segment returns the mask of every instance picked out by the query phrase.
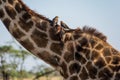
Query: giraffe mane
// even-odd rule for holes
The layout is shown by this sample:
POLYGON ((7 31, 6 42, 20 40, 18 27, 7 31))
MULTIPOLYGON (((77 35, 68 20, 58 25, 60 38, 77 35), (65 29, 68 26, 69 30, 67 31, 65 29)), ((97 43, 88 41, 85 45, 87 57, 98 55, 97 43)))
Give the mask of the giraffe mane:
POLYGON ((50 19, 42 15, 37 13, 33 10, 32 10, 24 3, 20 0, 18 0, 24 7, 25 10, 30 14, 39 18, 43 18, 41 19, 45 20, 49 22, 52 22, 50 19))
POLYGON ((107 37, 105 35, 94 28, 86 26, 85 25, 82 29, 82 31, 91 35, 93 35, 99 38, 104 41, 108 40, 107 39, 107 37))

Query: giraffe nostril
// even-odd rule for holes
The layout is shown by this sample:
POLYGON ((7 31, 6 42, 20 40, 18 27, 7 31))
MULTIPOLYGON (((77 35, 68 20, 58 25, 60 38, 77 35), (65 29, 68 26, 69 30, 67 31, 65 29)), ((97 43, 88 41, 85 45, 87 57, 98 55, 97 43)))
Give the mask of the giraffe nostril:
POLYGON ((75 73, 79 73, 81 68, 81 67, 78 63, 74 63, 70 65, 69 70, 70 68, 70 72, 71 74, 75 73))

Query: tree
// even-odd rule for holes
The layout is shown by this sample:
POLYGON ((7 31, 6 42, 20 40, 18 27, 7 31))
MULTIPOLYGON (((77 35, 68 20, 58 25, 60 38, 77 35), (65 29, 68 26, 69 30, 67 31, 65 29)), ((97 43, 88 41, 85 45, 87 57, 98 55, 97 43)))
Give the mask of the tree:
POLYGON ((18 44, 14 38, 12 38, 12 40, 7 42, 7 44, 11 45, 15 45, 19 50, 13 50, 13 52, 17 52, 10 57, 13 57, 14 58, 14 62, 12 63, 17 63, 15 62, 17 58, 19 61, 17 61, 19 65, 19 68, 20 72, 19 70, 20 77, 19 75, 17 76, 21 79, 19 80, 22 80, 24 76, 24 72, 25 74, 26 72, 24 69, 24 63, 26 58, 31 55, 31 54, 22 47, 20 47, 22 46, 18 44))
POLYGON ((9 80, 9 73, 7 71, 8 64, 7 66, 4 55, 6 55, 7 52, 11 52, 12 47, 10 46, 3 46, 1 47, 0 48, 0 60, 1 64, 0 68, 3 78, 3 80, 9 80))
POLYGON ((0 68, 3 78, 3 80, 9 80, 10 75, 12 78, 13 78, 19 75, 21 75, 21 80, 23 76, 23 74, 25 71, 23 69, 23 64, 28 54, 28 52, 24 50, 23 51, 21 47, 21 50, 14 49, 13 47, 9 45, 4 45, 6 46, 1 46, 0 49, 0 61, 1 65, 0 63, 0 68), (18 70, 19 65, 20 67, 20 71, 19 72, 21 73, 18 73, 17 68, 18 70))
POLYGON ((30 72, 33 72, 34 71, 35 76, 33 80, 37 80, 41 77, 45 76, 48 77, 49 75, 50 74, 51 74, 57 70, 54 70, 50 67, 48 67, 44 65, 38 65, 32 68, 34 69, 30 72))

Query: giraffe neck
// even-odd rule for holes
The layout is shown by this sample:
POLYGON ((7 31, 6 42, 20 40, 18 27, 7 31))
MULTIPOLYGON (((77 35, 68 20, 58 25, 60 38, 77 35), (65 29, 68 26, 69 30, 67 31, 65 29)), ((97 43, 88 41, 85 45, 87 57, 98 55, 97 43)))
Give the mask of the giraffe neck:
POLYGON ((0 19, 1 19, 3 23, 11 34, 20 42, 23 46, 24 47, 35 55, 40 58, 54 67, 58 66, 53 57, 56 55, 60 55, 61 54, 62 46, 58 45, 60 44, 58 37, 54 34, 54 31, 51 25, 51 20, 41 15, 34 12, 30 9, 20 0, 0 0, 0 19))
POLYGON ((61 74, 64 78, 66 80, 102 80, 100 79, 105 80, 105 79, 110 80, 118 80, 120 79, 119 74, 120 76, 120 56, 119 52, 112 48, 106 41, 106 37, 104 36, 99 36, 101 35, 100 33, 94 34, 97 32, 93 29, 87 29, 92 31, 88 31, 85 29, 83 29, 82 32, 74 33, 76 34, 71 33, 74 39, 75 40, 70 40, 65 43, 64 42, 64 46, 60 44, 59 38, 55 35, 52 26, 50 26, 51 22, 52 21, 36 13, 31 10, 20 0, 0 0, 0 18, 8 30, 24 47, 35 55, 37 56, 49 64, 58 69, 61 74))
MULTIPOLYGON (((61 74, 64 76, 65 80, 106 80, 104 79, 111 80, 116 80, 120 78, 118 75, 120 75, 120 53, 116 50, 110 45, 105 41, 93 35, 91 35, 87 33, 83 32, 82 34, 78 33, 80 34, 78 39, 75 39, 75 37, 74 37, 74 41, 71 40, 71 41, 66 42, 65 46, 65 50, 63 56, 64 57, 62 61, 62 67, 61 74)), ((75 36, 77 35, 73 35, 75 36)))

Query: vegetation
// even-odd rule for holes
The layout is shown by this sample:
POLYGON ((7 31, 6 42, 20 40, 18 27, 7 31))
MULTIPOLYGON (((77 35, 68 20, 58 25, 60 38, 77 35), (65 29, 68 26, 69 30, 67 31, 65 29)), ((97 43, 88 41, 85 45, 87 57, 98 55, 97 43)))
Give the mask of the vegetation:
POLYGON ((51 68, 44 65, 39 65, 39 66, 37 65, 34 67, 33 68, 31 71, 27 71, 24 67, 24 63, 26 59, 32 56, 32 58, 33 56, 35 60, 36 58, 36 57, 32 55, 27 51, 21 47, 17 45, 18 47, 18 49, 16 49, 10 44, 8 45, 8 44, 1 46, 0 47, 0 80, 2 79, 3 80, 16 80, 16 78, 20 80, 23 80, 25 78, 32 78, 32 80, 37 80, 41 77, 44 76, 48 77, 49 76, 59 76, 59 74, 55 72, 56 71, 51 68))

